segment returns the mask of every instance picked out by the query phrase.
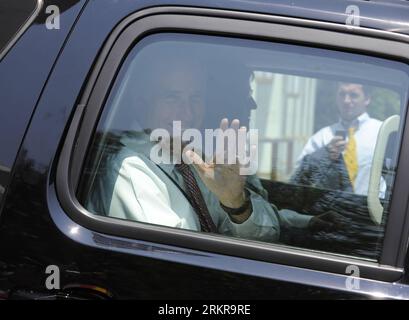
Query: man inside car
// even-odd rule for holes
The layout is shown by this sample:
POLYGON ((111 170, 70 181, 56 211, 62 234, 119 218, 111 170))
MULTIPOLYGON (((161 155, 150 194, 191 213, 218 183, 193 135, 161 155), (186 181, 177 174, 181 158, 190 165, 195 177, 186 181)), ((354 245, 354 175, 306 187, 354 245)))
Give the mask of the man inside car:
MULTIPOLYGON (((372 160, 379 130, 382 122, 369 116, 368 110, 371 100, 371 92, 368 86, 358 83, 340 82, 337 87, 336 100, 337 109, 339 116, 339 121, 318 131, 308 141, 299 157, 298 166, 292 178, 293 183, 333 190, 345 191, 361 195, 367 195, 369 183, 372 160)), ((382 179, 380 190, 385 190, 385 183, 382 179)))
MULTIPOLYGON (((158 142, 149 135, 153 130, 159 128, 172 132, 174 121, 180 121, 183 130, 190 128, 202 128, 206 110, 206 102, 207 86, 206 70, 199 63, 178 57, 145 65, 146 70, 137 73, 144 75, 143 79, 135 79, 134 84, 139 84, 133 97, 135 111, 138 121, 133 126, 133 134, 122 137, 121 141, 123 148, 111 161, 111 170, 107 179, 113 183, 112 199, 102 212, 96 212, 117 218, 165 226, 274 242, 278 241, 280 236, 280 225, 288 225, 298 228, 317 230, 337 225, 336 216, 332 214, 316 217, 302 214, 289 210, 279 210, 267 201, 267 196, 257 177, 240 175, 240 163, 217 164, 212 161, 206 161, 196 151, 188 151, 182 154, 182 146, 171 142, 169 150, 163 147, 162 151, 180 159, 187 158, 192 160, 193 164, 179 163, 155 163, 150 157, 152 149, 158 142)), ((221 120, 219 128, 223 131, 230 128, 236 131, 243 130, 241 121, 234 118, 231 122, 226 118, 221 120)), ((90 211, 95 212, 92 201, 87 205, 90 211)), ((248 89, 249 73, 245 79, 248 89)), ((179 137, 172 136, 171 141, 179 137)))

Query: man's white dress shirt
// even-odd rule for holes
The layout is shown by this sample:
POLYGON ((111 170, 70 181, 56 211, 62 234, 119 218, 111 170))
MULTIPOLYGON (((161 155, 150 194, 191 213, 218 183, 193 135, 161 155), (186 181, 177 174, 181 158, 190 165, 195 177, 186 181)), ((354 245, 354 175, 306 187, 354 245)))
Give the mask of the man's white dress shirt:
MULTIPOLYGON (((177 228, 200 231, 200 224, 197 216, 183 192, 184 184, 182 177, 172 164, 156 164, 148 158, 150 146, 146 139, 139 139, 122 138, 124 147, 111 161, 110 170, 106 178, 112 180, 114 187, 111 201, 109 202, 106 214, 111 217, 177 228)), ((306 228, 312 216, 300 214, 290 210, 278 210, 266 200, 266 194, 262 195, 265 191, 256 177, 249 177, 256 189, 248 189, 253 210, 249 218, 244 222, 239 224, 232 221, 229 216, 221 207, 218 199, 204 184, 193 167, 193 172, 211 216, 220 234, 231 235, 237 237, 274 242, 278 241, 280 234, 280 225, 302 228, 306 228), (263 190, 257 193, 253 190, 263 190)), ((88 204, 89 211, 94 211, 92 202, 88 204)))
MULTIPOLYGON (((353 123, 353 125, 356 129, 354 136, 355 137, 357 149, 358 171, 356 179, 354 183, 354 193, 361 195, 367 195, 373 156, 377 140, 378 135, 382 122, 372 118, 366 113, 362 113, 353 123)), ((304 148, 298 160, 298 165, 304 157, 315 152, 329 144, 334 137, 336 132, 340 130, 348 132, 348 128, 343 125, 342 121, 339 122, 321 129, 310 138, 304 148)), ((382 196, 386 188, 384 180, 382 178, 381 185, 381 196, 382 196)))

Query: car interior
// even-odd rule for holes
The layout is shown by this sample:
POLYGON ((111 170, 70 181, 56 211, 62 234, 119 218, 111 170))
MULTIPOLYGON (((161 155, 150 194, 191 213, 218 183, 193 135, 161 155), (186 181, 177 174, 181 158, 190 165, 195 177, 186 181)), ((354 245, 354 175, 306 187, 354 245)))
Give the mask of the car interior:
MULTIPOLYGON (((402 132, 402 119, 405 115, 409 78, 406 70, 401 69, 399 63, 394 64, 381 58, 298 45, 217 37, 167 34, 166 36, 154 35, 136 45, 136 53, 131 53, 124 64, 108 99, 92 141, 83 169, 77 192, 79 200, 85 206, 90 196, 109 199, 112 186, 108 187, 104 183, 110 157, 121 149, 121 136, 133 133, 130 129, 130 110, 133 88, 132 76, 138 74, 132 60, 145 49, 158 43, 164 46, 184 45, 201 59, 206 66, 209 79, 207 105, 212 110, 207 113, 206 126, 215 127, 222 116, 241 119, 243 123, 259 130, 260 143, 259 170, 257 174, 268 194, 268 200, 280 209, 288 209, 315 216, 332 210, 343 216, 350 227, 337 231, 313 233, 298 229, 285 230, 281 232, 280 242, 286 245, 378 261, 381 253, 384 229, 387 220, 398 156, 399 143, 402 132), (335 88, 338 82, 360 83, 374 88, 373 99, 377 106, 375 117, 382 121, 373 157, 368 194, 356 194, 352 192, 291 183, 291 176, 295 169, 297 158, 308 138, 319 129, 337 120, 337 114, 334 106, 335 88), (381 178, 387 183, 383 197, 379 196, 381 178), (253 105, 247 119, 249 97, 254 100, 257 108, 253 105)), ((103 209, 96 208, 94 214, 102 214, 103 209)))

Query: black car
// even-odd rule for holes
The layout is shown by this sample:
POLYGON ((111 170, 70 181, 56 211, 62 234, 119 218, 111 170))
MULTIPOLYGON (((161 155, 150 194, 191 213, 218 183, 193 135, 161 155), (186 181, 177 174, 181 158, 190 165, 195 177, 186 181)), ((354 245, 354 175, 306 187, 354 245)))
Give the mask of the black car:
MULTIPOLYGON (((409 134, 407 109, 409 88, 409 1, 318 0, 189 0, 26 0, 22 1, 0 0, 0 299, 336 299, 409 298, 408 258, 409 212, 409 134), (191 124, 199 136, 208 129, 217 129, 222 118, 235 119, 257 134, 257 170, 245 173, 242 180, 226 175, 224 189, 216 187, 203 195, 215 223, 188 214, 198 204, 188 199, 192 194, 172 183, 176 176, 145 160, 142 149, 152 142, 152 128, 174 128, 176 120, 191 124), (326 167, 322 161, 314 167, 313 158, 304 157, 322 141, 331 141, 329 128, 339 124, 340 99, 350 99, 349 113, 358 99, 366 112, 357 119, 356 142, 326 167), (225 201, 243 181, 243 202, 225 201), (358 162, 344 165, 345 154, 352 151, 358 162), (303 175, 298 175, 300 168, 307 168, 303 175), (189 75, 179 72, 189 67, 189 75), (211 232, 204 232, 206 222, 211 232)), ((339 141, 354 141, 346 131, 332 131, 339 141)), ((207 183, 197 185, 204 192, 207 183)))

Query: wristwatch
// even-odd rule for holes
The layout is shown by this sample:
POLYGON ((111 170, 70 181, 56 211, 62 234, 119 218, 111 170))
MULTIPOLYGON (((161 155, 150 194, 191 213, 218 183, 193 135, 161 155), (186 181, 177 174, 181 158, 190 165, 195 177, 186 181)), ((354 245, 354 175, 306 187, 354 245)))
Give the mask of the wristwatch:
POLYGON ((249 209, 252 205, 250 198, 250 194, 248 190, 246 189, 244 189, 245 196, 245 200, 242 206, 237 208, 233 208, 227 207, 220 202, 219 201, 220 205, 224 211, 230 215, 235 216, 243 214, 243 213, 249 209))

